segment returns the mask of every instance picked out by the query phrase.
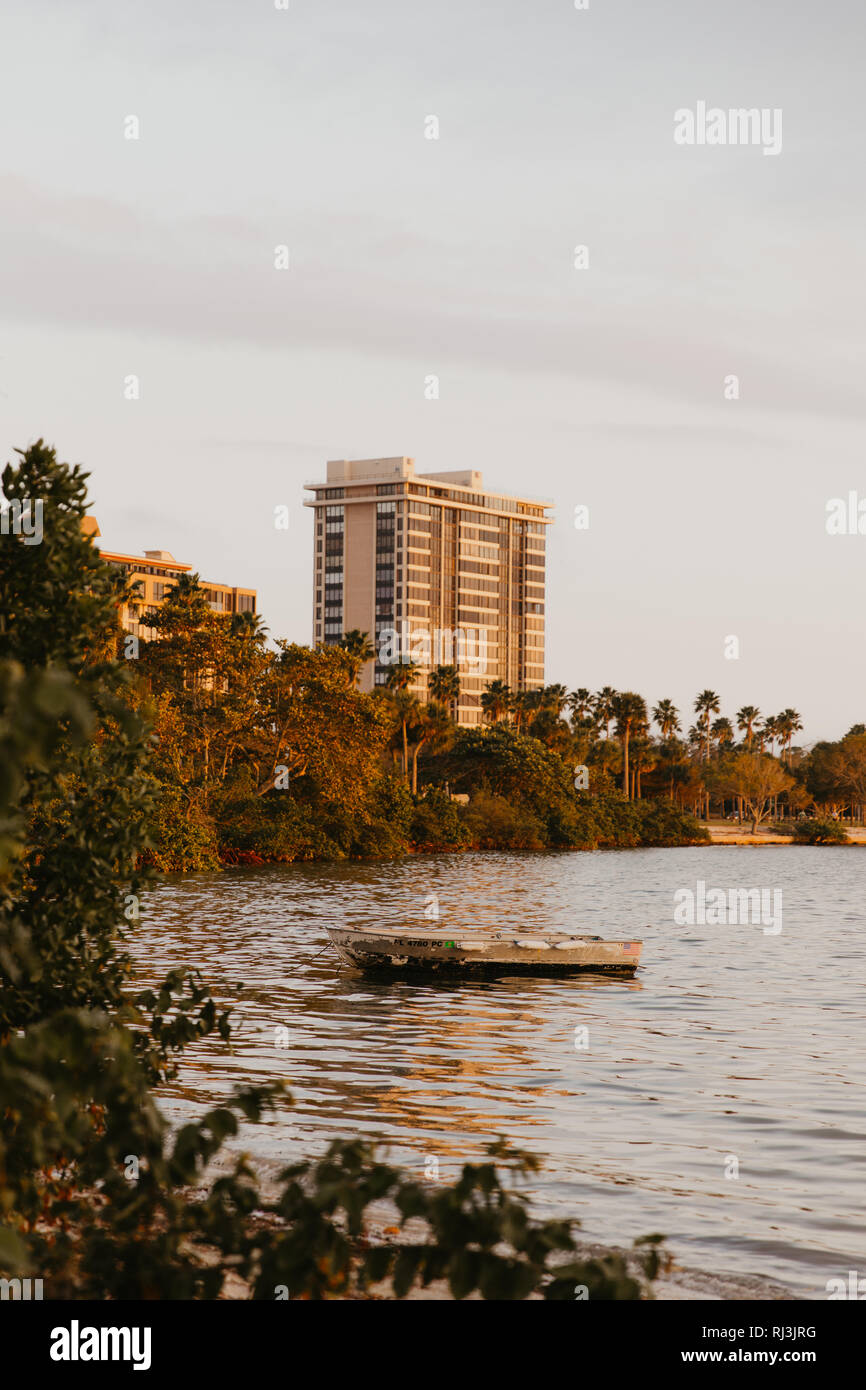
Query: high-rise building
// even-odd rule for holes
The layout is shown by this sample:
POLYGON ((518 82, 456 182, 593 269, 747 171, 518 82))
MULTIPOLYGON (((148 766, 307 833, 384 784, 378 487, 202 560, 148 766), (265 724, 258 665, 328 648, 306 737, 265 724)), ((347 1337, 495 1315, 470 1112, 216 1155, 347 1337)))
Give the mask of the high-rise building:
POLYGON ((473 724, 481 721, 480 695, 490 681, 501 680, 515 690, 540 688, 544 683, 545 537, 550 503, 489 492, 476 470, 417 475, 411 457, 328 461, 326 481, 305 484, 315 495, 304 502, 315 509, 313 644, 336 644, 344 633, 356 629, 369 634, 378 654, 361 673, 362 690, 385 683, 390 665, 397 660, 412 661, 420 671, 410 690, 424 698, 429 673, 437 664, 458 666, 461 692, 453 711, 459 723, 473 724))
MULTIPOLYGON (((125 632, 144 638, 152 638, 154 632, 141 621, 148 610, 160 607, 167 593, 180 575, 192 573, 191 565, 179 562, 167 550, 148 550, 141 556, 107 551, 99 547, 101 558, 124 572, 128 579, 138 584, 137 597, 121 607, 121 626, 125 632)), ((256 591, 211 581, 200 581, 212 611, 227 614, 256 611, 256 591)), ((82 520, 82 531, 93 538, 95 544, 101 535, 96 519, 90 515, 82 520)))

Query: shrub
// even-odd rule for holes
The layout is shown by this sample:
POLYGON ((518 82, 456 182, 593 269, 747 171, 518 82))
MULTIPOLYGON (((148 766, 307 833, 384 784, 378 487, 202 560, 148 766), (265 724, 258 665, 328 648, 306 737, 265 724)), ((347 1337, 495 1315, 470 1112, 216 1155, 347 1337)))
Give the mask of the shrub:
POLYGON ((823 819, 804 820, 796 823, 793 832, 793 839, 795 843, 816 845, 850 843, 849 838, 843 825, 838 821, 829 818, 823 819))
POLYGON ((414 849, 430 851, 460 849, 469 843, 470 833, 460 809, 451 799, 449 794, 442 788, 430 787, 415 799, 409 833, 411 844, 414 849))
POLYGON ((190 807, 185 801, 179 789, 161 782, 155 807, 149 821, 150 841, 142 856, 142 864, 161 872, 199 872, 218 868, 220 862, 217 830, 213 820, 195 806, 190 807))
POLYGON ((475 793, 464 812, 465 821, 473 846, 480 849, 518 849, 538 850, 546 847, 546 837, 545 828, 537 818, 523 806, 516 805, 504 797, 483 790, 475 793))
POLYGON ((693 817, 669 801, 642 801, 635 804, 639 811, 640 842, 642 846, 657 846, 662 847, 693 844, 709 843, 711 839, 708 830, 693 817))
POLYGON ((220 856, 228 862, 252 852, 266 862, 288 863, 317 859, 339 859, 345 857, 347 847, 339 843, 310 813, 308 806, 295 799, 294 791, 273 791, 260 797, 254 795, 225 801, 217 812, 220 856))

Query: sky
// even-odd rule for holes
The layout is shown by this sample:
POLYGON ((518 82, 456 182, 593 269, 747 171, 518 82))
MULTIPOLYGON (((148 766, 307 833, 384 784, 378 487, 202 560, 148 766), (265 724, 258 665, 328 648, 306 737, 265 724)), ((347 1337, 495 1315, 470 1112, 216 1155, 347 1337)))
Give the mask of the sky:
POLYGON ((580 11, 571 0, 368 0, 288 0, 153 0, 135 7, 107 0, 8 2, 0 20, 5 79, 0 87, 0 414, 3 461, 40 436, 91 472, 92 506, 108 550, 167 549, 208 579, 255 588, 271 636, 311 641, 312 512, 303 507, 303 482, 324 478, 326 459, 412 455, 419 472, 480 468, 489 489, 550 499, 557 522, 549 531, 547 681, 596 689, 605 684, 676 702, 687 729, 696 692, 716 689, 729 717, 743 704, 800 711, 807 745, 865 720, 863 602, 866 535, 828 535, 827 503, 854 492, 866 500, 862 241, 866 144, 861 75, 866 13, 859 0, 728 0, 592 0, 580 11), (781 150, 766 155, 761 144, 677 144, 675 112, 707 108, 781 111, 781 150), (275 506, 290 507, 289 531, 274 528, 275 506), (574 529, 576 506, 589 508, 589 528, 574 529), (275 247, 288 247, 288 269, 275 268, 275 247), (439 378, 438 400, 424 393, 427 377, 439 378))

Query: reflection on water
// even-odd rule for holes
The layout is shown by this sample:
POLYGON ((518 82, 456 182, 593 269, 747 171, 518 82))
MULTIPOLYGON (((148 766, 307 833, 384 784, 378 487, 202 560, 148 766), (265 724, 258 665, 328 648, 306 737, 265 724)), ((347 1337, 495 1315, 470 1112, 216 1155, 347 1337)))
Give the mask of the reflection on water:
POLYGON ((163 1107, 173 1119, 215 1102, 236 1082, 286 1079, 296 1106, 243 1131, 243 1145, 267 1168, 322 1149, 331 1138, 361 1135, 388 1142, 391 1158, 421 1168, 426 1155, 436 1155, 445 1180, 500 1133, 540 1156, 545 1166, 531 1188, 539 1212, 579 1216, 588 1237, 619 1243, 649 1231, 663 1230, 681 1261, 711 1270, 764 1275, 821 1298, 827 1278, 864 1266, 864 962, 862 892, 866 855, 855 848, 723 848, 584 854, 434 856, 386 864, 277 866, 168 880, 150 894, 133 952, 147 981, 176 963, 197 964, 221 998, 237 1004, 232 1051, 208 1040, 187 1057, 179 1083, 163 1092, 163 1107), (594 934, 644 937, 643 967, 633 981, 597 977, 412 982, 371 979, 340 965, 324 934, 323 924, 420 920, 430 892, 438 894, 443 925, 541 927, 575 923, 594 934), (781 888, 785 927, 778 937, 751 926, 673 926, 674 892, 702 878, 709 886, 781 888), (739 1161, 739 1178, 724 1177, 730 1155, 739 1161), (578 1027, 588 1028, 588 1048, 575 1047, 578 1027), (280 1046, 277 1028, 288 1029, 288 1046, 280 1046))

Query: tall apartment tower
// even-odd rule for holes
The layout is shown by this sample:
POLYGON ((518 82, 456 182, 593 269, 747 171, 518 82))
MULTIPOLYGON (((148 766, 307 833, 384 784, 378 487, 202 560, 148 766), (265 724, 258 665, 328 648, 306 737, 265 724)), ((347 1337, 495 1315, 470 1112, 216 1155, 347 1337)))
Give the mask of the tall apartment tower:
POLYGON ((550 503, 486 492, 479 471, 416 474, 411 457, 328 461, 326 481, 305 484, 315 495, 304 502, 315 509, 313 644, 336 644, 345 632, 356 629, 369 634, 378 654, 362 671, 361 688, 368 691, 386 681, 390 663, 397 659, 412 661, 420 671, 411 691, 425 699, 429 671, 438 664, 458 666, 461 694, 452 712, 464 726, 481 722, 480 695, 490 681, 503 680, 514 690, 539 688, 544 684, 545 534, 550 503))

